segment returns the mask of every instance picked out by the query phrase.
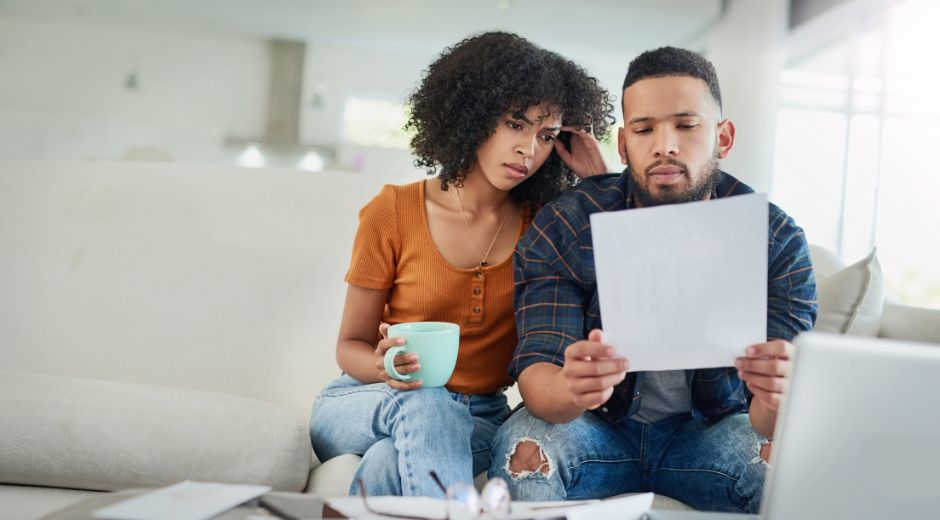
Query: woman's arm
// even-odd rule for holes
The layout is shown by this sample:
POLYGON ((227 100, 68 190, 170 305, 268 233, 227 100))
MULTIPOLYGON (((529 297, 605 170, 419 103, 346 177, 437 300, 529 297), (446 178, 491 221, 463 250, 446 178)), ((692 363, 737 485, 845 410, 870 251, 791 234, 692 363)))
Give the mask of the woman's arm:
MULTIPOLYGON (((404 342, 398 339, 379 339, 377 333, 388 296, 388 289, 371 289, 348 284, 347 292, 336 350, 336 358, 341 370, 362 383, 386 382, 397 390, 409 390, 421 387, 421 381, 407 383, 393 379, 384 371, 384 356, 387 349, 404 342)), ((411 373, 420 369, 416 354, 407 354, 396 357, 396 369, 401 373, 411 373)))

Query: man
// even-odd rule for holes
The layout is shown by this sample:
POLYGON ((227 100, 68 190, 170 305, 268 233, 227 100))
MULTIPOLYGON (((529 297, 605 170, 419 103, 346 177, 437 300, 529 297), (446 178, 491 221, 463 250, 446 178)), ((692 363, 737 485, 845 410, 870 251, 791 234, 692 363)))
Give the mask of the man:
MULTIPOLYGON (((591 177, 541 210, 515 251, 515 298, 517 327, 520 338, 509 372, 518 382, 525 405, 501 427, 494 442, 491 475, 506 478, 516 499, 543 500, 598 498, 629 492, 652 491, 678 499, 700 510, 756 512, 759 508, 769 440, 773 431, 794 335, 812 328, 816 315, 815 281, 803 232, 781 209, 769 205, 767 342, 743 346, 735 367, 628 373, 629 362, 604 343, 598 301, 589 217, 591 213, 728 197, 753 191, 718 168, 718 160, 727 157, 734 143, 735 127, 721 116, 720 89, 712 63, 692 51, 666 47, 643 53, 630 64, 623 86, 624 127, 619 130, 618 147, 622 162, 629 167, 621 174, 591 177)), ((562 149, 558 152, 574 167, 570 154, 562 149)))

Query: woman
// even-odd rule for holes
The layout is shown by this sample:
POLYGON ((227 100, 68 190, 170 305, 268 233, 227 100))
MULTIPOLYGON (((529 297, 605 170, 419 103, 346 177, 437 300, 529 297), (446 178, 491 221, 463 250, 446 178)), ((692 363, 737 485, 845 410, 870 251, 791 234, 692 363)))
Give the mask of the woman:
MULTIPOLYGON (((434 178, 403 186, 386 186, 362 211, 347 280, 348 290, 335 354, 344 375, 325 387, 313 406, 311 425, 312 444, 321 461, 346 453, 363 455, 350 492, 356 494, 360 477, 370 495, 442 496, 429 474, 434 469, 445 483, 469 482, 489 465, 489 446, 494 432, 510 413, 502 390, 512 383, 506 373, 516 342, 512 303, 512 255, 514 246, 537 209, 575 181, 576 177, 559 156, 580 158, 570 166, 584 174, 606 171, 590 129, 602 137, 607 133, 613 108, 605 91, 577 65, 510 33, 492 32, 471 37, 446 50, 429 68, 411 99, 412 111, 406 127, 416 132, 411 142, 417 161, 434 178), (421 381, 403 382, 389 377, 384 368, 384 352, 403 341, 375 334, 380 322, 441 321, 459 323, 461 336, 456 369, 445 388, 421 388, 421 381), (571 131, 571 152, 557 141, 561 131, 571 131)), ((396 357, 396 369, 405 375, 419 370, 421 360, 412 353, 396 357)))

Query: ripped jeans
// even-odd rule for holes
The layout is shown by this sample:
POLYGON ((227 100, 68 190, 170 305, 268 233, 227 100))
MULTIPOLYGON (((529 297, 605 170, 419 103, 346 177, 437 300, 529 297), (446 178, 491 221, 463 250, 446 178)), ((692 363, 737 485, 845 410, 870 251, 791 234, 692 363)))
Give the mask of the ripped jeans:
POLYGON ((319 460, 324 461, 343 454, 355 454, 361 456, 349 494, 358 494, 358 478, 362 479, 369 495, 444 496, 430 476, 430 470, 435 470, 446 485, 456 482, 472 482, 475 474, 486 470, 489 464, 491 440, 497 429, 510 413, 504 393, 469 395, 452 392, 443 387, 403 391, 395 390, 385 383, 363 384, 346 374, 326 385, 313 405, 310 423, 310 435, 313 448, 319 460))
POLYGON ((617 423, 611 423, 591 413, 585 413, 570 423, 552 424, 534 417, 521 407, 499 429, 493 443, 490 477, 501 476, 509 482, 513 499, 538 501, 602 498, 630 492, 653 492, 668 496, 699 510, 755 513, 759 510, 766 465, 758 452, 766 439, 752 430, 747 413, 731 415, 712 425, 693 420, 690 414, 676 416, 648 424, 625 418, 617 423), (513 468, 520 471, 510 471, 510 462, 520 443, 524 444, 532 442, 523 450, 533 455, 525 460, 514 460, 513 468))

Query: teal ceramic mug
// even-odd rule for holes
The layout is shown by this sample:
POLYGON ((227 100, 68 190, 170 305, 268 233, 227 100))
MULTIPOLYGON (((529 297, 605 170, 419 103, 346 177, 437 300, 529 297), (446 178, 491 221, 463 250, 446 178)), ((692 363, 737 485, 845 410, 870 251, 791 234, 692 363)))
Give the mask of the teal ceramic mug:
POLYGON ((390 326, 387 331, 388 338, 404 338, 406 344, 390 348, 385 354, 384 363, 386 372, 395 379, 406 382, 421 380, 424 387, 442 387, 449 381, 456 365, 460 334, 460 328, 457 324, 445 322, 410 322, 390 326), (419 357, 420 371, 408 374, 401 374, 395 368, 394 357, 404 353, 416 353, 419 357))

